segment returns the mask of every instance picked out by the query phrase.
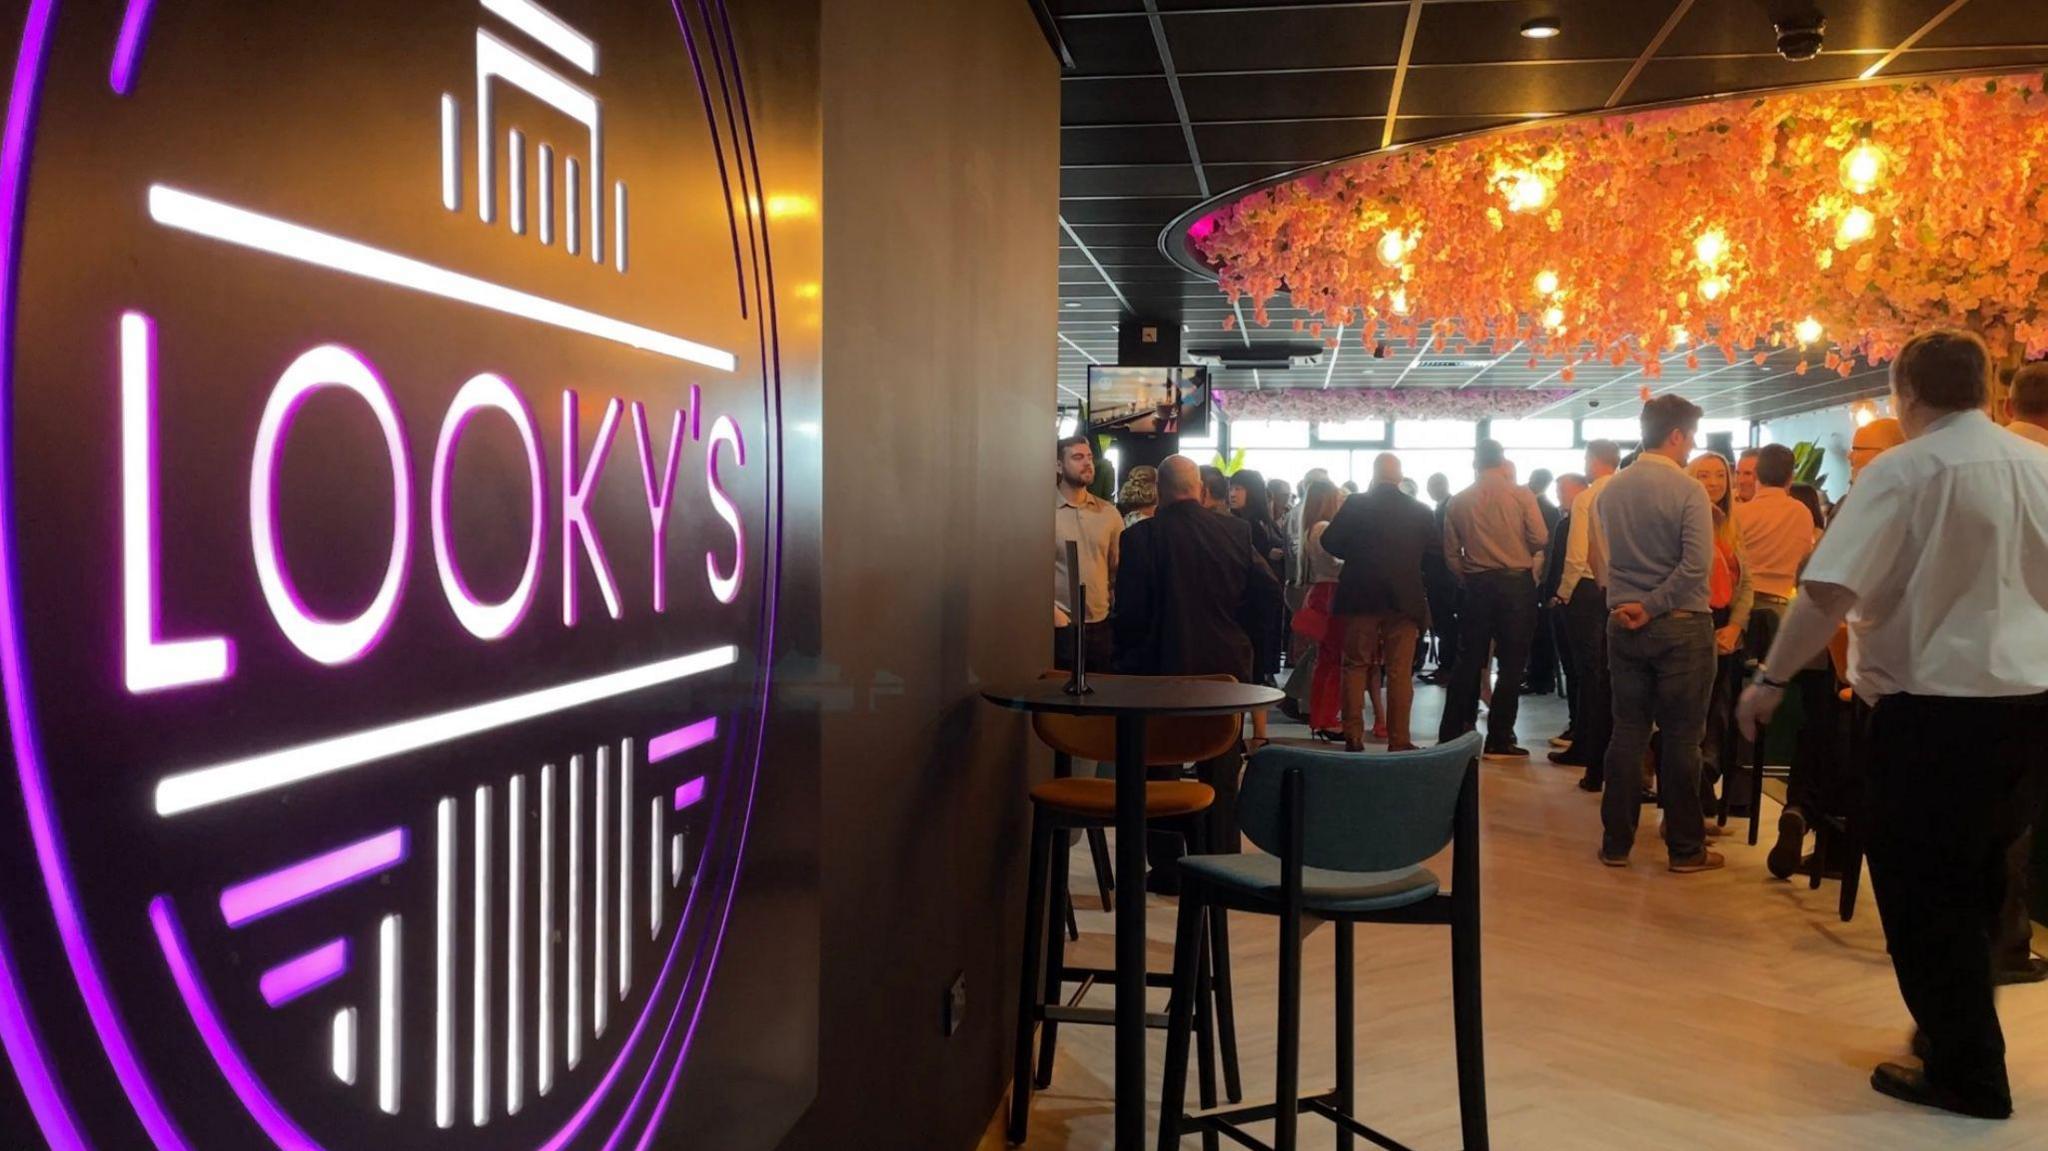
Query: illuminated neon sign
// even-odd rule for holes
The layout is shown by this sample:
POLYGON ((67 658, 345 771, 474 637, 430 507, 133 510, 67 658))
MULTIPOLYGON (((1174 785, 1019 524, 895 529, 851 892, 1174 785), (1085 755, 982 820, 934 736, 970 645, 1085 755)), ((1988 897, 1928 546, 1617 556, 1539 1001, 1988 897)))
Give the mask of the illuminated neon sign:
POLYGON ((354 93, 349 52, 387 53, 418 4, 235 5, 127 0, 113 25, 57 0, 29 0, 0 150, 0 666, 20 823, 0 822, 23 862, 0 885, 0 1044, 44 1140, 56 1148, 364 1147, 646 1148, 672 1109, 727 935, 760 775, 781 568, 776 326, 760 299, 766 224, 727 186, 760 187, 737 52, 722 6, 648 3, 587 26, 529 0, 458 0, 408 32, 403 60, 354 93), (742 275, 717 285, 698 264, 729 246, 742 275), (704 114, 668 99, 696 71, 704 114))

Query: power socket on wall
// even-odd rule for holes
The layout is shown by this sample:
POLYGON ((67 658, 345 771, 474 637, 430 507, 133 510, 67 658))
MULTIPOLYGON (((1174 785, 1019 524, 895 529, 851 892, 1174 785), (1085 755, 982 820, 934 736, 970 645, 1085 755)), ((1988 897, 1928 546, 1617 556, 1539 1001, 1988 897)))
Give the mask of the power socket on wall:
POLYGON ((946 989, 942 1007, 942 1023, 944 1034, 950 1037, 960 1029, 964 1021, 967 1005, 967 986, 964 972, 959 972, 946 989))

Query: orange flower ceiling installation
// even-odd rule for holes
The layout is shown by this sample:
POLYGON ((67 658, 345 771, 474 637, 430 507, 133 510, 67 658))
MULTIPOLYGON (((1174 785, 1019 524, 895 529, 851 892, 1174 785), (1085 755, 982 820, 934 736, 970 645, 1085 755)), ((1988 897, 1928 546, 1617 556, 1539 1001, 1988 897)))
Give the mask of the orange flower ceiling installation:
POLYGON ((1248 296, 1259 324, 1280 292, 1330 325, 1355 324, 1368 345, 1384 333, 1412 337, 1433 318, 1439 342, 1519 343, 1534 358, 1586 361, 1639 362, 1653 379, 1693 332, 1732 360, 1759 345, 1800 345, 1807 359, 1847 375, 1854 360, 1887 361, 1910 335, 1933 326, 1971 326, 2002 353, 2048 354, 2048 196, 2048 99, 2039 76, 1802 91, 1579 121, 1373 157, 1256 192, 1196 223, 1190 234, 1233 302, 1248 296))

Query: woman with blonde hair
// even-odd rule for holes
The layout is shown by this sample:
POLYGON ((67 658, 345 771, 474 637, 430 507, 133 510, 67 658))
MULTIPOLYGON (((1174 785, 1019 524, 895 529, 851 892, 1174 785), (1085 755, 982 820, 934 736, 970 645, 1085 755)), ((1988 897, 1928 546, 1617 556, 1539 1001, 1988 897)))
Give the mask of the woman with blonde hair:
POLYGON ((1732 472, 1725 458, 1711 451, 1694 458, 1687 471, 1707 491, 1714 527, 1714 550, 1710 559, 1709 602, 1714 621, 1718 662, 1702 745, 1701 789, 1709 811, 1715 807, 1713 790, 1716 779, 1723 779, 1723 791, 1731 807, 1747 805, 1747 778, 1738 771, 1728 739, 1732 724, 1732 706, 1742 682, 1743 644, 1753 599, 1752 584, 1742 537, 1733 517, 1732 472))
POLYGON ((1342 739, 1343 620, 1332 612, 1333 601, 1343 562, 1322 547, 1322 534, 1345 500, 1345 492, 1325 479, 1308 483, 1302 495, 1303 560, 1310 589, 1302 610, 1295 614, 1293 629, 1317 645, 1310 692, 1309 725, 1315 736, 1328 739, 1342 739))

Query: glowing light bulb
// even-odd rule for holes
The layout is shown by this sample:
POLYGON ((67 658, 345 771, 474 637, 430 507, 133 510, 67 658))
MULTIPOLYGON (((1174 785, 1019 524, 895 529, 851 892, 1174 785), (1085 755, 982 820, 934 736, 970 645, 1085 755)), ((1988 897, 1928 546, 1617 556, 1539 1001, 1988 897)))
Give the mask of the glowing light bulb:
POLYGON ((1539 173, 1525 170, 1514 174, 1506 181, 1504 187, 1510 210, 1517 212, 1530 212, 1540 210, 1549 202, 1552 192, 1549 182, 1539 173))
POLYGON ((1824 334, 1823 325, 1813 317, 1809 316, 1794 325, 1794 335, 1802 345, 1809 345, 1819 342, 1824 334))
POLYGON ((1390 296, 1390 306, 1394 314, 1404 316, 1409 313, 1409 303, 1404 289, 1396 289, 1390 296))
POLYGON ((1874 233, 1876 225, 1876 217, 1868 209, 1858 206, 1846 212, 1839 223, 1836 236, 1838 244, 1845 246, 1870 238, 1874 233))
POLYGON ((1404 232, 1398 229, 1384 232, 1377 245, 1377 254, 1380 261, 1388 267, 1395 267, 1400 265, 1410 250, 1410 243, 1404 232))
POLYGON ((1860 403, 1855 406, 1853 413, 1855 425, 1860 428, 1867 426, 1876 418, 1874 407, 1867 403, 1860 403))
POLYGON ((1670 335, 1672 344, 1677 347, 1684 347, 1690 343, 1690 336, 1688 330, 1681 326, 1672 327, 1670 335))
POLYGON ((1717 276, 1703 279, 1699 286, 1699 292, 1703 300, 1711 303, 1717 300, 1728 291, 1729 285, 1726 279, 1717 276))
POLYGON ((1556 272, 1549 270, 1545 270, 1538 273, 1535 279, 1535 287, 1538 293, 1544 296, 1551 296, 1558 292, 1560 285, 1560 281, 1556 272))
POLYGON ((1724 233, 1717 228, 1701 234, 1695 241, 1695 255, 1701 265, 1711 268, 1717 265, 1727 253, 1727 241, 1724 233))
POLYGON ((1560 329, 1564 325, 1565 313, 1561 307, 1553 306, 1545 311, 1542 318, 1545 327, 1553 331, 1560 329))
POLYGON ((1841 180, 1845 188, 1855 194, 1866 194, 1883 179, 1888 165, 1885 151, 1866 141, 1848 152, 1843 158, 1840 169, 1841 180))

